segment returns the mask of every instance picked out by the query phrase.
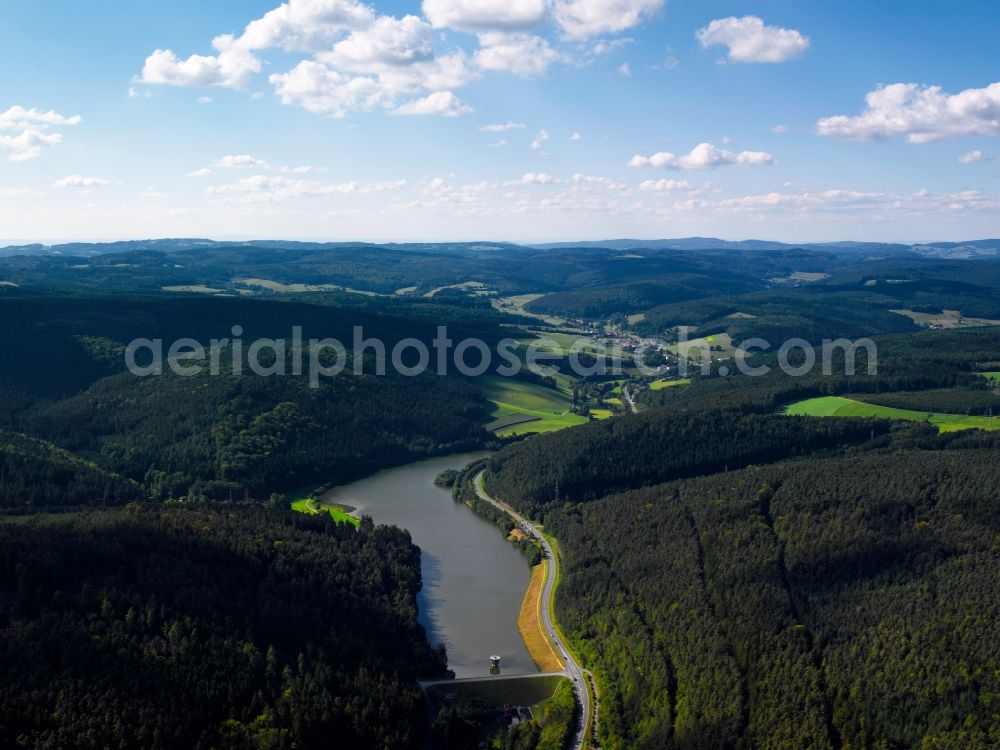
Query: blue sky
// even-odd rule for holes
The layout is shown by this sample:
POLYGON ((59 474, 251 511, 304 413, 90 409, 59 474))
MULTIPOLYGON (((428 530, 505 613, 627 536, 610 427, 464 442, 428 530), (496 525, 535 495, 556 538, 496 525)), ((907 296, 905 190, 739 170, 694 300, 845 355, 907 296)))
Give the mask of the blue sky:
POLYGON ((694 2, 690 0, 432 0, 367 4, 355 0, 135 3, 52 1, 6 7, 0 34, 0 62, 7 73, 0 89, 0 240, 112 239, 157 236, 264 237, 387 240, 501 239, 519 241, 701 235, 795 241, 858 239, 915 241, 1000 236, 1000 18, 995 2, 694 2))

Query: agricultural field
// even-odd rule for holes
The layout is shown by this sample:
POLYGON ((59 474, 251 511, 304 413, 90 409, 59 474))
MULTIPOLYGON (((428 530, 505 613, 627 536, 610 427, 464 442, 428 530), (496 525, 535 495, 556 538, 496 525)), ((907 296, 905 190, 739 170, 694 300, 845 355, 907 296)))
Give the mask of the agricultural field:
POLYGON ((1000 372, 985 372, 981 375, 986 378, 996 385, 1000 386, 1000 372))
POLYGON ((940 432, 949 432, 967 429, 1000 430, 1000 419, 988 417, 960 415, 900 409, 869 404, 841 397, 819 397, 795 403, 785 408, 784 414, 792 416, 835 417, 867 417, 920 422, 924 422, 937 426, 940 432))
POLYGON ((690 378, 682 378, 684 379, 670 380, 659 380, 652 382, 649 386, 650 390, 662 390, 668 388, 681 386, 690 384, 690 378))
POLYGON ((525 309, 526 305, 544 296, 544 294, 525 294, 502 298, 492 298, 491 303, 494 309, 511 314, 535 318, 549 325, 558 327, 568 325, 568 321, 563 318, 531 312, 525 309))
POLYGON ((485 427, 501 436, 553 431, 589 422, 589 418, 571 413, 572 399, 562 391, 523 381, 496 376, 482 377, 486 397, 496 405, 491 414, 492 419, 485 427))
POLYGON ((943 329, 996 326, 1000 325, 1000 321, 991 319, 964 317, 959 310, 943 310, 938 313, 926 313, 905 309, 895 309, 890 311, 909 318, 919 326, 943 329))
POLYGON ((731 336, 727 333, 715 334, 682 342, 667 347, 670 351, 679 356, 686 354, 688 358, 700 357, 703 352, 711 352, 712 358, 729 358, 734 356, 736 352, 731 336))
POLYGON ((342 506, 330 505, 321 505, 315 498, 302 498, 291 503, 292 510, 310 515, 316 515, 326 510, 334 520, 340 523, 349 523, 360 528, 361 520, 349 514, 349 509, 342 506))

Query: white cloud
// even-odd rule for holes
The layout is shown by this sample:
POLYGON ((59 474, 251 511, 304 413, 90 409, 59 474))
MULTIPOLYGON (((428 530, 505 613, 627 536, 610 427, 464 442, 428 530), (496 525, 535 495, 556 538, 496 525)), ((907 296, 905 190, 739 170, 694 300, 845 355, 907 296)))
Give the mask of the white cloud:
POLYGON ((582 39, 602 34, 619 32, 637 26, 644 18, 657 11, 663 6, 663 0, 555 0, 554 13, 556 21, 566 36, 571 39, 582 39))
POLYGON ((732 17, 714 20, 695 34, 703 49, 716 44, 728 46, 728 59, 734 62, 747 63, 779 63, 801 56, 809 46, 810 41, 797 30, 765 25, 761 18, 753 16, 745 16, 740 18, 732 17))
POLYGON ((667 179, 661 179, 657 180, 645 180, 639 186, 639 190, 647 192, 693 191, 694 187, 688 181, 678 181, 667 179))
POLYGON ((626 188, 623 184, 606 177, 588 175, 580 173, 575 173, 572 178, 573 184, 579 186, 596 186, 605 188, 611 190, 620 190, 626 188))
POLYGON ((488 144, 490 148, 497 149, 506 146, 508 142, 507 139, 503 138, 493 143, 488 144))
POLYGON ((542 129, 531 143, 531 148, 534 150, 541 150, 544 143, 550 139, 550 135, 546 130, 542 129))
POLYGON ((194 178, 209 176, 214 174, 213 170, 206 168, 202 168, 189 173, 187 176, 194 178))
POLYGON ((76 126, 83 120, 79 115, 66 116, 52 110, 45 112, 33 108, 29 109, 15 105, 0 114, 0 132, 9 131, 14 135, 0 135, 0 155, 6 154, 8 161, 26 161, 39 157, 43 149, 57 145, 62 142, 62 134, 50 130, 54 127, 76 126))
POLYGON ((210 96, 201 96, 197 98, 196 102, 200 104, 209 104, 213 102, 214 98, 210 96))
POLYGON ((373 9, 354 0, 291 0, 247 25, 240 36, 225 35, 216 37, 212 43, 217 55, 195 55, 183 60, 170 50, 159 49, 147 58, 138 83, 182 86, 211 85, 241 88, 263 68, 256 51, 277 48, 290 52, 304 52, 310 56, 298 60, 289 71, 272 73, 268 79, 282 103, 301 106, 312 113, 339 118, 354 110, 421 111, 437 104, 440 114, 453 115, 467 111, 459 106, 445 108, 440 106, 455 88, 464 86, 481 76, 467 65, 462 50, 440 56, 435 53, 435 38, 431 24, 413 14, 400 18, 376 14, 373 9), (400 100, 404 97, 418 97, 410 101, 400 100))
POLYGON ((328 47, 331 41, 341 36, 345 30, 364 28, 374 20, 374 13, 371 8, 354 0, 290 0, 246 26, 240 41, 247 49, 264 49, 277 47, 289 51, 316 51, 328 47))
POLYGON ((366 28, 353 31, 347 38, 336 43, 330 52, 319 53, 316 58, 336 68, 360 72, 379 72, 386 66, 397 66, 429 61, 434 58, 432 27, 416 16, 409 15, 399 19, 389 16, 381 16, 366 28))
POLYGON ((221 158, 212 163, 210 167, 228 169, 260 168, 269 166, 266 162, 255 158, 248 154, 241 154, 239 155, 228 155, 221 158))
POLYGON ((225 185, 209 188, 205 191, 206 195, 215 196, 235 195, 239 201, 250 203, 280 201, 330 195, 364 194, 399 190, 406 186, 406 180, 402 180, 370 183, 359 183, 354 181, 339 183, 327 183, 311 180, 293 179, 279 176, 256 175, 225 185))
POLYGON ((221 35, 211 42, 218 55, 192 55, 183 61, 173 51, 159 48, 147 57, 137 82, 146 84, 176 86, 219 86, 239 89, 244 87, 252 76, 261 71, 261 62, 247 49, 241 46, 232 35, 221 35))
POLYGON ((548 185, 557 183, 558 181, 553 175, 544 172, 538 173, 531 172, 524 174, 520 179, 504 183, 507 185, 548 185))
POLYGON ((625 77, 631 77, 632 73, 629 63, 625 62, 618 67, 617 71, 620 76, 625 77))
POLYGON ((600 40, 593 44, 590 51, 593 55, 598 56, 607 54, 623 46, 633 43, 635 40, 629 37, 621 37, 616 39, 604 40, 600 40))
POLYGON ((526 34, 516 34, 497 32, 479 34, 480 47, 475 53, 474 59, 477 66, 484 70, 509 72, 521 77, 529 78, 544 75, 551 64, 561 59, 561 55, 549 46, 545 40, 537 36, 526 34))
POLYGON ((522 123, 511 121, 504 123, 483 125, 478 129, 483 132, 494 133, 503 132, 513 130, 523 130, 526 126, 522 123))
POLYGON ((775 163, 773 155, 767 152, 753 151, 734 152, 718 148, 712 144, 705 142, 695 147, 688 154, 679 156, 669 152, 659 152, 648 157, 639 155, 634 156, 627 164, 631 167, 644 167, 648 166, 671 169, 710 169, 726 165, 749 166, 769 166, 775 163))
POLYGON ((66 116, 52 110, 42 112, 34 108, 28 109, 16 105, 11 107, 6 111, 0 114, 0 130, 22 130, 33 125, 46 127, 51 126, 73 126, 83 121, 80 115, 66 116))
POLYGON ((577 132, 573 132, 570 137, 570 140, 576 142, 574 141, 579 141, 583 139, 583 135, 581 133, 577 132))
POLYGON ((74 188, 87 188, 108 186, 113 183, 109 180, 92 177, 86 177, 78 175, 71 175, 54 182, 53 187, 61 189, 74 188))
POLYGON ((966 153, 958 157, 958 162, 961 164, 970 164, 987 160, 982 150, 977 149, 966 153))
POLYGON ((861 140, 886 139, 904 135, 910 143, 924 143, 943 138, 970 135, 1000 135, 1000 81, 983 88, 970 88, 953 95, 943 91, 939 86, 922 86, 912 83, 898 83, 880 87, 865 96, 867 109, 856 117, 841 115, 821 119, 817 124, 818 132, 822 135, 861 140))
POLYGON ((786 125, 782 124, 778 124, 771 127, 771 132, 775 133, 780 135, 790 133, 790 128, 786 125))
POLYGON ((459 98, 452 91, 438 91, 395 108, 392 114, 401 115, 423 116, 427 115, 449 117, 461 116, 472 113, 472 108, 463 104, 459 98))
POLYGON ((449 28, 472 32, 507 31, 523 31, 539 25, 545 20, 549 12, 547 0, 424 0, 422 7, 424 14, 435 28, 449 28))
POLYGON ((314 61, 308 60, 301 62, 288 73, 271 75, 269 80, 283 103, 287 105, 298 104, 311 113, 343 118, 352 109, 372 109, 384 101, 385 93, 373 78, 347 76, 314 61))

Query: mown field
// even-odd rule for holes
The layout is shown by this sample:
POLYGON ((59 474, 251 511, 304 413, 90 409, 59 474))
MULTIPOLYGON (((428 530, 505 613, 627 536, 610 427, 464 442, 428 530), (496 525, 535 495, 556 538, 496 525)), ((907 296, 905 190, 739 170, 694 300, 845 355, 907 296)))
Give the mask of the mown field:
POLYGON ((683 378, 685 379, 671 380, 658 380, 653 382, 648 386, 653 391, 690 384, 690 378, 683 378))
POLYGON ((572 399, 562 391, 523 381, 495 376, 481 378, 486 396, 495 406, 491 413, 492 421, 487 424, 486 428, 502 436, 553 431, 589 422, 587 417, 571 413, 572 399))
POLYGON ((785 414, 793 416, 836 417, 869 417, 920 422, 924 422, 935 425, 942 433, 967 429, 1000 430, 1000 419, 985 417, 919 411, 879 406, 841 397, 830 396, 810 399, 792 404, 784 409, 785 414))
POLYGON ((532 659, 540 671, 545 672, 562 671, 564 668, 543 626, 540 615, 541 609, 541 597, 549 563, 544 560, 532 568, 531 580, 522 602, 518 620, 519 631, 532 659))
POLYGON ((330 515, 335 521, 350 523, 356 527, 360 527, 361 520, 351 515, 344 509, 340 507, 332 505, 321 505, 313 498, 302 498, 291 503, 292 510, 310 515, 316 515, 324 511, 328 511, 330 515))

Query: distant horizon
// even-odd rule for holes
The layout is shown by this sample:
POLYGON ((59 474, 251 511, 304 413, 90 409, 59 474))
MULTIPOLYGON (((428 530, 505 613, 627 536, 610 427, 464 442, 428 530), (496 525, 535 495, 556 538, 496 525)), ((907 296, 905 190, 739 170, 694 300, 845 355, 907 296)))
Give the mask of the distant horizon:
POLYGON ((0 239, 0 250, 18 247, 37 245, 48 247, 77 244, 97 245, 136 242, 154 242, 170 240, 183 241, 204 241, 216 243, 271 242, 321 243, 327 244, 354 243, 378 245, 397 244, 432 244, 436 243, 459 244, 491 243, 530 246, 582 243, 587 244, 598 244, 606 242, 669 242, 691 240, 716 240, 728 243, 764 242, 791 245, 868 244, 917 246, 950 243, 1000 242, 1000 236, 957 239, 953 237, 911 240, 841 238, 821 240, 792 240, 753 236, 735 238, 698 234, 692 235, 638 237, 632 236, 601 237, 594 239, 571 238, 567 239, 515 240, 484 237, 473 237, 465 239, 388 239, 274 236, 242 235, 223 235, 209 236, 195 235, 119 237, 115 238, 0 239))

